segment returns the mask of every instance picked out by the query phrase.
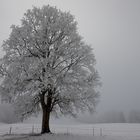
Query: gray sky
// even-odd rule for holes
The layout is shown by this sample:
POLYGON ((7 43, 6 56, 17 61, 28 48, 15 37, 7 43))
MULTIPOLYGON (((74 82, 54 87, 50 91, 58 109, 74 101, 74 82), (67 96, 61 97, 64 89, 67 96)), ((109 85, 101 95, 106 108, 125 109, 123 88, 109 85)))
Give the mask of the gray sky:
MULTIPOLYGON (((25 11, 33 6, 40 6, 49 4, 58 8, 65 11, 70 11, 75 17, 78 22, 79 32, 83 36, 85 41, 93 46, 97 62, 96 66, 99 72, 103 85, 101 89, 101 101, 97 107, 97 111, 114 109, 121 110, 139 109, 140 105, 140 41, 140 0, 0 0, 0 46, 3 40, 7 38, 10 32, 10 26, 13 24, 20 24, 20 19, 22 18, 25 11)), ((0 53, 2 56, 2 51, 0 53)))

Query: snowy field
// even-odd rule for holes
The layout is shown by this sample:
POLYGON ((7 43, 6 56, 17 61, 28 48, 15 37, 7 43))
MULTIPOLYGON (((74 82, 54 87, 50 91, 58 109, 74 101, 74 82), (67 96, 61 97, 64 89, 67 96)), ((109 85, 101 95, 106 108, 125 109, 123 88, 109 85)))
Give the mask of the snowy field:
POLYGON ((40 124, 37 124, 21 123, 19 124, 10 124, 12 125, 4 124, 0 124, 0 140, 18 140, 22 139, 23 140, 140 140, 140 124, 117 124, 119 123, 113 124, 81 124, 77 123, 69 124, 53 124, 51 125, 51 129, 54 134, 39 136, 32 136, 35 134, 40 132, 40 124), (10 133, 11 133, 11 135, 7 135, 10 133))
POLYGON ((87 136, 71 135, 61 135, 63 134, 59 135, 58 134, 56 135, 50 135, 46 134, 48 135, 38 136, 29 136, 25 135, 17 136, 4 136, 0 138, 0 140, 140 140, 140 137, 132 137, 116 136, 87 136))

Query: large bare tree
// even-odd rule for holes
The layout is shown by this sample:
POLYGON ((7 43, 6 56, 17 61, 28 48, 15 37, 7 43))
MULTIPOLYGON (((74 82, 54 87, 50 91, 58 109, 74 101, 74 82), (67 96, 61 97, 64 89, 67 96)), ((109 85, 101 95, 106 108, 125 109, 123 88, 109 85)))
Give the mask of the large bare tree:
POLYGON ((93 53, 93 49, 83 41, 81 37, 77 31, 77 23, 74 18, 70 13, 59 11, 56 7, 52 7, 48 5, 41 8, 34 7, 33 9, 27 11, 24 15, 21 21, 21 25, 19 26, 12 25, 11 27, 12 31, 8 39, 4 42, 2 46, 5 52, 4 56, 1 60, 0 72, 2 77, 1 88, 0 87, 2 96, 6 96, 15 107, 16 113, 23 118, 27 117, 32 114, 42 110, 42 129, 41 133, 49 133, 50 129, 49 125, 50 113, 57 115, 61 114, 68 115, 66 114, 74 115, 78 112, 85 111, 93 111, 96 104, 98 100, 99 95, 95 88, 99 83, 98 73, 95 69, 95 58, 93 53))

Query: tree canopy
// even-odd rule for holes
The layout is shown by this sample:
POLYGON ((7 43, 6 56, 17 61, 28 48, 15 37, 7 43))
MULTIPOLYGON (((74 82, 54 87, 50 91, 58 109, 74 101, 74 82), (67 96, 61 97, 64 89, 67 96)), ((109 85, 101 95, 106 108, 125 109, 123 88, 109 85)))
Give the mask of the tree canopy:
POLYGON ((21 21, 21 25, 17 26, 13 25, 11 27, 12 31, 8 39, 4 42, 2 46, 5 53, 4 57, 1 60, 0 71, 1 77, 2 75, 1 92, 2 96, 6 96, 15 106, 17 114, 23 117, 28 117, 30 114, 38 112, 42 107, 43 115, 47 111, 50 117, 50 112, 56 115, 65 114, 76 115, 77 112, 84 111, 93 111, 96 104, 98 100, 99 95, 95 88, 99 83, 99 77, 97 72, 95 68, 95 58, 93 52, 93 48, 85 43, 82 38, 79 34, 77 30, 77 23, 73 15, 68 12, 63 12, 55 7, 52 7, 48 5, 41 8, 33 7, 33 9, 27 11, 24 15, 21 21))

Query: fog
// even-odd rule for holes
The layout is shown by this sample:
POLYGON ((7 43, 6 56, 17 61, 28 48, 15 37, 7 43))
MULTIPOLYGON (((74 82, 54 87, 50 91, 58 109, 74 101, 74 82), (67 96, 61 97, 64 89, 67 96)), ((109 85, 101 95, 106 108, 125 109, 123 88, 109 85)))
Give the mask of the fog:
MULTIPOLYGON (((22 1, 16 0, 11 1, 7 0, 0 0, 0 20, 1 18, 0 27, 0 45, 2 45, 2 41, 9 37, 10 29, 11 24, 20 24, 20 19, 22 18, 25 11, 33 6, 40 6, 49 4, 53 6, 56 6, 62 10, 66 11, 70 11, 75 17, 78 22, 78 28, 80 35, 82 35, 87 43, 93 46, 95 55, 97 62, 96 67, 99 72, 101 78, 102 86, 100 90, 101 95, 100 102, 97 107, 96 111, 101 112, 111 110, 118 110, 125 111, 134 110, 138 110, 140 105, 139 98, 140 100, 140 54, 140 15, 140 0, 75 0, 26 0, 22 1)), ((3 55, 2 49, 0 52, 1 56, 3 55)))

